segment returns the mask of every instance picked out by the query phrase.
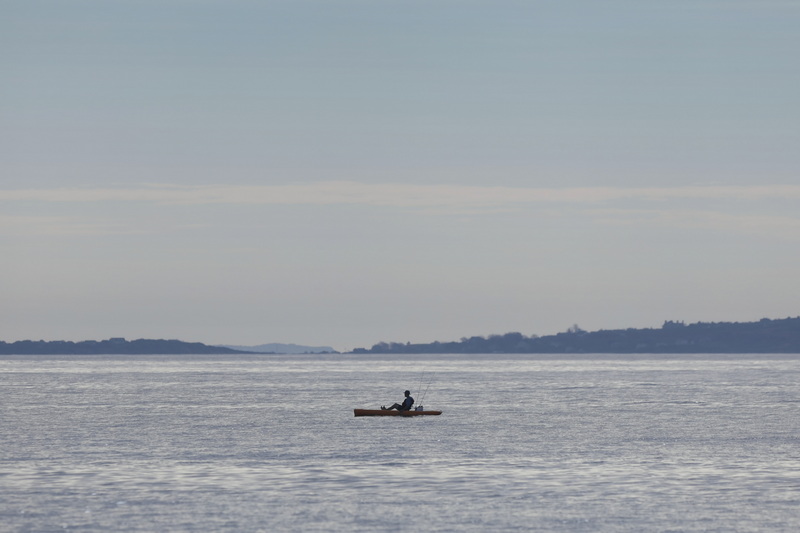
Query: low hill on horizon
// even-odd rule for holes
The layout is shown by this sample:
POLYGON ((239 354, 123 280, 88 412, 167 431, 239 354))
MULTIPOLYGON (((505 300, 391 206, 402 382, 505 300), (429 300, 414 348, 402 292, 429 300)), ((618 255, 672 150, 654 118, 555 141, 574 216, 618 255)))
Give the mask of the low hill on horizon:
POLYGON ((800 353, 800 317, 781 319, 762 319, 756 322, 730 322, 685 324, 681 321, 665 321, 661 328, 606 330, 587 332, 574 325, 565 332, 553 335, 528 337, 516 332, 486 337, 463 338, 456 342, 436 342, 425 344, 397 343, 378 343, 369 349, 357 348, 351 353, 539 353, 545 354, 612 353, 800 353))
POLYGON ((0 341, 0 354, 9 355, 120 355, 151 355, 200 354, 241 354, 245 352, 218 346, 212 346, 197 342, 186 342, 177 340, 149 339, 140 339, 129 341, 123 338, 112 338, 107 340, 99 341, 91 340, 75 342, 69 341, 36 341, 26 340, 9 343, 0 341))
POLYGON ((208 345, 197 342, 186 342, 178 340, 148 339, 127 340, 120 337, 100 341, 90 340, 76 342, 66 341, 23 340, 9 343, 0 341, 0 355, 96 355, 107 354, 111 355, 124 354, 138 355, 157 354, 171 355, 180 354, 292 354, 338 353, 332 347, 326 346, 313 347, 294 344, 283 344, 277 343, 247 346, 208 345))
POLYGON ((327 353, 339 353, 330 346, 308 346, 293 344, 271 343, 252 346, 228 345, 220 345, 226 348, 244 352, 268 353, 281 354, 304 354, 327 353))

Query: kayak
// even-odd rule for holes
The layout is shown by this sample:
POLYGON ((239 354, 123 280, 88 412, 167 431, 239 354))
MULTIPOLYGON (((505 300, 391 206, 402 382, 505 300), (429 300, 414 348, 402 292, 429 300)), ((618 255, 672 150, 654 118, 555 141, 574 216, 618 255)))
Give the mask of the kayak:
POLYGON ((415 410, 407 411, 387 410, 377 409, 354 409, 354 417, 367 416, 412 416, 435 415, 441 415, 443 411, 429 410, 417 411, 415 410))

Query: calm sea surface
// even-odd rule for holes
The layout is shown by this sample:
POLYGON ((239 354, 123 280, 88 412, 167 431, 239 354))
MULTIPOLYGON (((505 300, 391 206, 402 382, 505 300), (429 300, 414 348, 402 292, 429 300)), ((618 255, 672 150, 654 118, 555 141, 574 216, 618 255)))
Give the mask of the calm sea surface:
POLYGON ((637 531, 800 531, 800 358, 776 356, 618 356, 564 360, 527 356, 416 356, 402 363, 377 356, 188 356, 0 357, 0 531, 342 531, 637 531), (406 387, 428 408, 444 410, 440 417, 354 418, 352 409, 399 402, 406 387))

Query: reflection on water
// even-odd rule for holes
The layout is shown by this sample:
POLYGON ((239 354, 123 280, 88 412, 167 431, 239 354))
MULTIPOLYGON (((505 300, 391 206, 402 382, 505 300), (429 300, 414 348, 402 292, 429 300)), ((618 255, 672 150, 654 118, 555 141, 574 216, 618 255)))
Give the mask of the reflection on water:
POLYGON ((196 531, 200 530, 263 531, 654 531, 800 531, 800 473, 800 361, 790 357, 605 357, 597 360, 564 360, 516 356, 436 356, 395 363, 372 356, 102 357, 67 358, 0 358, 2 413, 0 420, 0 530, 17 531, 196 531), (407 387, 428 407, 445 411, 441 417, 353 418, 354 407, 374 407, 399 400, 407 387))

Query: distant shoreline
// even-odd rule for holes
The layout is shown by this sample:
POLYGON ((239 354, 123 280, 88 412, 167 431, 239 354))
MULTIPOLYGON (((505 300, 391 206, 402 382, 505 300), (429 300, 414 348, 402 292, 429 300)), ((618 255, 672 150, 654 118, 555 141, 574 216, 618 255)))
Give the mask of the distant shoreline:
MULTIPOLYGON (((381 342, 368 349, 358 347, 347 353, 360 354, 642 354, 800 354, 800 317, 780 319, 762 319, 756 322, 686 323, 668 320, 659 328, 604 330, 587 332, 574 325, 565 332, 543 336, 527 336, 515 332, 485 337, 476 336, 453 342, 411 343, 381 342)), ((340 354, 335 351, 319 351, 324 348, 276 344, 247 347, 214 346, 196 342, 169 340, 111 338, 103 341, 40 341, 25 340, 9 343, 0 341, 0 355, 174 355, 187 354, 246 355, 269 354, 305 355, 340 354), (259 348, 291 349, 291 351, 255 351, 259 348)))
POLYGON ((325 347, 309 347, 291 344, 268 344, 256 346, 239 346, 207 345, 203 343, 174 340, 152 339, 140 339, 128 341, 124 338, 112 338, 100 341, 90 340, 76 342, 68 341, 40 341, 25 340, 9 343, 0 341, 0 355, 182 355, 204 355, 228 355, 288 355, 338 353, 331 348, 325 347))
POLYGON ((420 344, 402 343, 379 343, 368 349, 356 348, 351 352, 357 354, 445 354, 449 353, 478 354, 721 354, 768 354, 787 354, 800 353, 800 317, 781 319, 762 319, 756 322, 728 322, 710 323, 700 322, 686 325, 682 322, 666 321, 661 328, 606 330, 591 332, 584 331, 576 325, 564 332, 553 335, 528 337, 516 332, 490 336, 464 338, 456 342, 438 342, 420 344))
POLYGON ((112 338, 107 340, 98 341, 90 340, 77 342, 67 341, 34 341, 26 340, 9 343, 0 341, 0 354, 5 355, 99 355, 103 354, 112 355, 142 355, 217 354, 240 354, 253 353, 195 342, 187 342, 176 340, 165 340, 141 339, 129 341, 123 338, 112 338))

